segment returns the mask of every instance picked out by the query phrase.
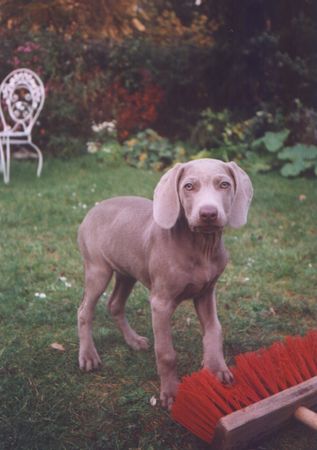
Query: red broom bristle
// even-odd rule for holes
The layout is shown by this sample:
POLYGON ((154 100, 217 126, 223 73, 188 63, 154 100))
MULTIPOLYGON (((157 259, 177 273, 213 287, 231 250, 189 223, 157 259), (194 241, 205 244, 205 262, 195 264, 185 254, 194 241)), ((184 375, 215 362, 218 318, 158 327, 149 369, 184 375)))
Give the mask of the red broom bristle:
POLYGON ((317 329, 302 337, 286 337, 283 342, 274 343, 269 348, 238 355, 235 359, 235 367, 230 368, 236 381, 231 386, 223 385, 209 370, 205 369, 185 377, 180 385, 172 410, 172 418, 181 424, 193 433, 208 443, 212 441, 215 429, 220 418, 269 396, 296 385, 312 377, 317 375, 317 329))

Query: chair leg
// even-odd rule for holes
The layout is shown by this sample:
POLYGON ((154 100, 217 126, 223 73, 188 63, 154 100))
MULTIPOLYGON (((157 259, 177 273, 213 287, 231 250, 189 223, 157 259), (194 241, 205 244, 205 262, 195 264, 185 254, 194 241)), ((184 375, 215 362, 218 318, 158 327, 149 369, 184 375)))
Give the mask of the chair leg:
MULTIPOLYGON (((10 180, 10 143, 9 139, 6 139, 5 143, 5 152, 3 146, 2 142, 0 140, 0 161, 3 171, 3 176, 5 185, 6 184, 8 184, 10 180), (6 157, 5 154, 6 151, 6 157)), ((41 150, 32 142, 28 142, 28 143, 36 152, 38 156, 37 176, 40 177, 42 171, 43 165, 43 156, 41 150)))
POLYGON ((43 163, 43 156, 41 151, 33 142, 29 142, 29 143, 37 153, 38 155, 38 161, 37 176, 40 177, 42 171, 43 163))
POLYGON ((0 161, 3 173, 4 184, 5 182, 7 185, 7 176, 6 163, 4 154, 3 147, 1 140, 0 141, 0 161))
POLYGON ((10 143, 9 139, 10 138, 6 139, 6 178, 5 183, 8 184, 10 180, 10 143))

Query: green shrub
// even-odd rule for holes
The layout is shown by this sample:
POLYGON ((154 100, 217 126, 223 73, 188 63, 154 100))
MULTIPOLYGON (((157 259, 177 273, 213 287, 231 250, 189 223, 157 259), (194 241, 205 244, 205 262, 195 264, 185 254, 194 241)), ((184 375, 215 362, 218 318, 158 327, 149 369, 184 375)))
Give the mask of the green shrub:
POLYGON ((161 134, 166 135, 173 139, 185 139, 189 138, 190 123, 196 121, 202 108, 207 107, 209 98, 204 79, 205 70, 208 63, 208 49, 185 42, 179 41, 169 45, 160 44, 153 42, 148 38, 125 39, 122 43, 112 46, 109 50, 107 62, 107 79, 114 81, 119 79, 123 87, 131 92, 142 91, 143 87, 142 79, 144 73, 148 73, 153 83, 162 89, 164 94, 164 99, 159 106, 159 113, 156 121, 149 126, 156 129, 161 134))
POLYGON ((228 161, 234 159, 243 159, 247 148, 246 141, 247 124, 244 122, 234 122, 230 113, 227 109, 218 113, 208 108, 201 113, 200 118, 193 130, 191 136, 191 145, 195 148, 203 148, 204 150, 199 151, 194 158, 207 157, 211 157, 221 159, 228 161))
POLYGON ((286 177, 296 176, 308 172, 314 172, 317 176, 317 146, 300 143, 287 147, 285 146, 290 134, 290 130, 286 129, 278 132, 266 132, 262 138, 256 140, 252 143, 251 147, 258 152, 265 150, 271 154, 271 156, 265 160, 270 163, 269 168, 275 167, 279 168, 282 175, 286 177), (281 161, 289 161, 285 162, 281 163, 281 161))
POLYGON ((220 2, 213 1, 203 2, 209 16, 221 24, 215 36, 215 46, 210 49, 205 82, 209 84, 207 89, 212 95, 212 108, 219 110, 226 108, 239 110, 250 116, 259 108, 259 104, 265 102, 275 107, 280 106, 285 110, 290 107, 292 100, 290 93, 311 107, 316 107, 317 77, 316 41, 317 37, 316 5, 314 0, 299 2, 295 0, 259 0, 255 1, 243 0, 238 2, 234 0, 224 0, 220 2))
POLYGON ((317 177, 317 146, 301 144, 298 144, 292 147, 286 147, 281 150, 278 155, 278 159, 288 161, 281 169, 281 174, 286 177, 290 177, 299 175, 308 171, 314 171, 314 173, 317 177))
MULTIPOLYGON (((227 0, 222 2, 203 2, 199 9, 218 24, 212 35, 212 45, 200 46, 191 41, 179 39, 169 43, 151 40, 151 34, 126 39, 119 43, 104 40, 88 41, 77 35, 65 37, 55 32, 43 31, 34 33, 19 29, 1 29, 0 70, 1 79, 13 68, 25 66, 35 70, 43 79, 48 93, 39 127, 35 128, 36 140, 42 148, 54 155, 72 156, 85 150, 84 143, 92 139, 91 124, 117 118, 121 142, 133 134, 150 127, 173 141, 188 139, 197 152, 203 149, 212 156, 225 159, 246 158, 258 167, 274 167, 282 162, 264 147, 256 151, 251 145, 256 139, 263 138, 266 132, 279 132, 284 129, 290 129, 288 145, 300 144, 317 145, 316 80, 317 67, 316 49, 314 45, 317 28, 311 13, 314 3, 310 0, 303 5, 292 0, 292 13, 281 22, 282 13, 273 14, 274 9, 283 10, 272 1, 258 0, 256 7, 249 1, 239 3, 227 0), (294 104, 290 92, 297 97, 294 104)), ((158 161, 164 163, 172 157, 159 155, 158 161)), ((198 9, 189 3, 186 8, 193 12, 198 9)))
POLYGON ((155 171, 160 171, 169 166, 175 162, 180 162, 186 159, 187 152, 185 146, 181 144, 174 144, 167 139, 162 137, 152 129, 146 129, 124 143, 123 150, 124 157, 128 164, 138 168, 142 168, 151 169, 155 171))
POLYGON ((289 113, 285 115, 285 123, 287 127, 291 130, 292 134, 292 138, 293 142, 302 142, 309 145, 317 145, 317 112, 313 109, 304 105, 299 99, 295 99, 292 107, 289 113))
POLYGON ((62 133, 57 135, 51 135, 48 141, 47 146, 44 147, 45 153, 50 152, 50 154, 56 157, 67 159, 71 157, 82 155, 86 152, 86 141, 84 138, 76 137, 67 133, 62 133))
POLYGON ((265 110, 259 111, 250 119, 236 122, 227 109, 221 112, 214 112, 209 108, 202 112, 199 120, 193 130, 191 138, 192 146, 204 149, 197 152, 193 158, 201 158, 208 157, 221 159, 226 161, 234 159, 243 160, 243 164, 253 173, 272 170, 279 170, 283 176, 295 176, 306 173, 317 173, 316 165, 317 133, 317 114, 314 110, 304 107, 297 98, 294 103, 294 109, 288 114, 284 115, 279 108, 274 114, 265 110))
POLYGON ((87 151, 91 154, 95 154, 98 161, 114 164, 120 163, 124 158, 124 153, 122 145, 119 142, 117 138, 117 127, 115 121, 108 122, 103 122, 99 124, 93 124, 92 129, 94 133, 92 137, 92 140, 87 143, 87 151))

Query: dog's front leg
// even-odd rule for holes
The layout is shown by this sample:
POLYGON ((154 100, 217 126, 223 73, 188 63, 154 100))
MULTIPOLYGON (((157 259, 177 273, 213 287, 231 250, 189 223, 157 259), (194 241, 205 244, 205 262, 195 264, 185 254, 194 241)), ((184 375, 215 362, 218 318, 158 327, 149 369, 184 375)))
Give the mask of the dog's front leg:
POLYGON ((177 375, 176 360, 176 353, 173 347, 172 341, 171 320, 172 315, 175 309, 173 302, 161 299, 159 297, 153 296, 151 300, 152 321, 154 336, 157 368, 161 384, 160 398, 162 406, 171 409, 173 403, 175 399, 179 382, 177 375))
POLYGON ((215 287, 209 292, 199 298, 195 299, 195 307, 202 327, 203 337, 203 363, 204 367, 210 369, 222 382, 230 384, 233 380, 233 376, 226 364, 224 359, 223 350, 222 328, 217 315, 216 298, 215 287))

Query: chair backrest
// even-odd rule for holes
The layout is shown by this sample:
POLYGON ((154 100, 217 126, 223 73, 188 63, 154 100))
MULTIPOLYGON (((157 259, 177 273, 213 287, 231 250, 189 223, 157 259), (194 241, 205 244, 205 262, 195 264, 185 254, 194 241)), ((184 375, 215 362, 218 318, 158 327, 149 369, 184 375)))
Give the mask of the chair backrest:
POLYGON ((42 81, 36 73, 29 69, 21 68, 13 71, 3 80, 0 86, 0 116, 3 126, 4 132, 12 133, 20 131, 30 133, 33 126, 39 115, 44 103, 45 97, 45 89, 42 81))

